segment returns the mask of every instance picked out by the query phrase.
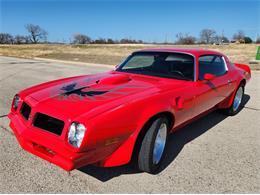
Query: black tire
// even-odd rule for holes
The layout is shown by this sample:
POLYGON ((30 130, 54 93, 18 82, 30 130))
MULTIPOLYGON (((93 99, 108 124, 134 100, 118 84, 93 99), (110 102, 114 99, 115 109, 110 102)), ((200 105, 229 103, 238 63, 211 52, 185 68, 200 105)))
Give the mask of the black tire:
POLYGON ((167 118, 165 117, 160 117, 156 119, 155 119, 148 128, 148 129, 142 141, 140 149, 138 156, 138 161, 137 163, 139 170, 150 173, 155 174, 158 169, 159 168, 163 158, 164 158, 166 145, 167 145, 167 141, 169 126, 169 122, 167 118), (167 127, 166 138, 165 146, 163 151, 162 156, 157 164, 156 165, 153 161, 153 152, 155 144, 156 137, 158 133, 160 128, 163 123, 165 123, 167 127))
POLYGON ((242 98, 240 103, 237 109, 234 109, 235 100, 235 96, 237 96, 235 95, 232 101, 232 103, 230 107, 224 110, 224 113, 227 115, 232 116, 238 113, 241 109, 243 104, 244 94, 245 85, 242 83, 237 87, 236 92, 237 95, 237 93, 241 86, 242 90, 242 98))

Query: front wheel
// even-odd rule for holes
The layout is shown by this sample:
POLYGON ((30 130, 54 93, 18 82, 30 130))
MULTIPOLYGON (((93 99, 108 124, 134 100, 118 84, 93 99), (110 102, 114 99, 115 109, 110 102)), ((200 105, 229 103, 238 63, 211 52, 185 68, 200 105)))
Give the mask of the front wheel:
POLYGON ((236 93, 233 99, 232 105, 227 109, 225 110, 227 114, 232 116, 233 115, 237 114, 241 108, 242 107, 242 103, 244 95, 244 86, 245 88, 244 84, 240 84, 236 91, 236 93))
POLYGON ((167 138, 169 126, 169 121, 164 117, 160 117, 153 121, 153 122, 148 129, 141 144, 141 146, 138 157, 138 168, 142 171, 144 171, 150 173, 155 173, 156 171, 159 167, 163 158, 167 141, 167 138))

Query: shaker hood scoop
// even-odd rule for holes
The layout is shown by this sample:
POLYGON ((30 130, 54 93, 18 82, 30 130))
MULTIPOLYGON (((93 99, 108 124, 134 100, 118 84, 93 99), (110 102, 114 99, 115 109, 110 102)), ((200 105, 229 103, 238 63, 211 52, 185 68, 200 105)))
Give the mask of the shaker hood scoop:
POLYGON ((113 75, 109 77, 103 78, 97 81, 98 84, 111 85, 115 84, 119 84, 126 83, 132 80, 130 77, 130 76, 122 74, 113 74, 113 75))

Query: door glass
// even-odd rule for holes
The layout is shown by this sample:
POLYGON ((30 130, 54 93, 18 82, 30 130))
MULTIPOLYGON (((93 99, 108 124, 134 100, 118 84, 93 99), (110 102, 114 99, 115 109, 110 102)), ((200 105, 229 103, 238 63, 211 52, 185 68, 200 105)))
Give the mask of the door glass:
POLYGON ((199 57, 199 80, 203 80, 204 76, 204 74, 208 73, 212 74, 216 76, 220 76, 225 74, 227 71, 227 69, 224 61, 222 57, 223 56, 213 55, 205 55, 199 57))

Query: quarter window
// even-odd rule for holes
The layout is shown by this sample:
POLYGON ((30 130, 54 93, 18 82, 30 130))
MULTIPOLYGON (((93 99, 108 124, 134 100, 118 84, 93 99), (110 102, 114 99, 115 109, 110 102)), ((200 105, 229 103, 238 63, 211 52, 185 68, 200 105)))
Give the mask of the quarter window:
POLYGON ((222 57, 223 56, 213 55, 205 55, 199 57, 199 80, 203 80, 204 78, 204 74, 209 73, 215 75, 215 76, 219 76, 223 75, 227 72, 227 68, 225 63, 222 57))

